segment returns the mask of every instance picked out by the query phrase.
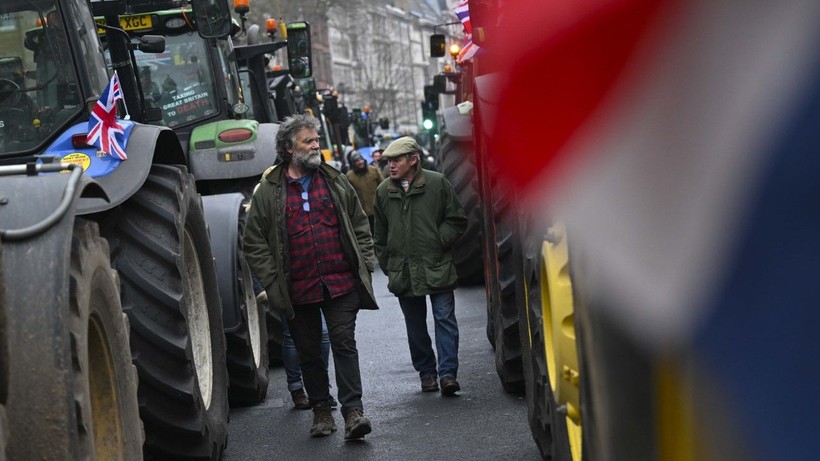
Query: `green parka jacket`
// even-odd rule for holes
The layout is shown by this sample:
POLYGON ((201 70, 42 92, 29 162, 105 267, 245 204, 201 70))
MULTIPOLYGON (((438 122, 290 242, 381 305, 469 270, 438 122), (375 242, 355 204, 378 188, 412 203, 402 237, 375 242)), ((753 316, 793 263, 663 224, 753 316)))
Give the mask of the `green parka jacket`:
MULTIPOLYGON (((253 196, 243 239, 243 246, 248 263, 265 289, 271 306, 284 314, 290 319, 294 317, 293 307, 289 294, 290 279, 289 268, 289 253, 285 217, 287 182, 285 175, 286 164, 277 164, 266 171, 258 188, 253 196)), ((317 171, 327 182, 339 219, 343 250, 357 279, 361 309, 378 309, 372 286, 372 275, 375 261, 369 222, 360 205, 355 192, 344 174, 323 162, 317 171)))
POLYGON ((455 192, 447 179, 440 173, 422 169, 419 164, 413 181, 405 193, 397 181, 386 179, 377 189, 375 207, 374 246, 380 266, 389 279, 387 288, 397 296, 421 296, 453 290, 457 285, 457 277, 451 247, 467 227, 467 218, 455 192))

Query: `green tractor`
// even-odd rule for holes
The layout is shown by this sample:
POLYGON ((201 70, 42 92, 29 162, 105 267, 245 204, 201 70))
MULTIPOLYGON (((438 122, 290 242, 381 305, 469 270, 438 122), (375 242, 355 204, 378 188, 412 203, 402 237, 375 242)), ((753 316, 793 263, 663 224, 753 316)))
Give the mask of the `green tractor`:
POLYGON ((250 270, 245 262, 240 243, 245 217, 244 209, 261 174, 276 161, 275 137, 278 126, 274 109, 257 103, 267 100, 267 93, 260 94, 257 84, 246 85, 240 77, 239 62, 260 62, 265 54, 288 44, 281 41, 263 49, 234 46, 233 38, 240 30, 234 21, 229 32, 217 37, 204 38, 195 32, 198 19, 185 1, 167 0, 127 0, 128 14, 119 18, 120 24, 134 36, 159 35, 165 38, 165 50, 161 53, 133 53, 138 70, 137 77, 144 107, 154 115, 150 123, 170 127, 178 136, 190 170, 196 180, 197 190, 202 194, 206 220, 210 229, 212 250, 216 261, 227 346, 227 361, 230 380, 230 400, 232 405, 253 405, 264 401, 268 389, 269 333, 271 337, 271 352, 275 357, 281 344, 279 319, 269 314, 264 303, 256 302, 250 270), (264 117, 265 109, 271 109, 270 115, 264 117))

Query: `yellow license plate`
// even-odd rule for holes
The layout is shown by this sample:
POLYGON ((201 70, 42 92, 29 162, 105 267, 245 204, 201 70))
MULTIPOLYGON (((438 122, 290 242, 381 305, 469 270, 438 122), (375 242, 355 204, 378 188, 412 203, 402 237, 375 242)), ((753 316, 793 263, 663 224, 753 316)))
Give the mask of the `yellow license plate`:
MULTIPOLYGON (((153 28, 152 15, 135 15, 133 16, 128 16, 120 17, 120 25, 124 30, 129 31, 147 30, 153 28)), ((97 19, 96 22, 103 25, 105 23, 104 19, 97 19)), ((98 29, 100 34, 104 33, 104 29, 98 29)))

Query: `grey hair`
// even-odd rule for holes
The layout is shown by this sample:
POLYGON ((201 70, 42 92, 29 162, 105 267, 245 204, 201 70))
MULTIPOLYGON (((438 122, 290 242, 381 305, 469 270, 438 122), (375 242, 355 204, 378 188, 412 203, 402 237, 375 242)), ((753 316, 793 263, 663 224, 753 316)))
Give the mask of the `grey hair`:
POLYGON ((319 120, 313 116, 302 114, 297 114, 286 118, 279 126, 276 136, 276 150, 279 158, 288 163, 291 157, 289 150, 295 146, 297 133, 304 129, 308 129, 318 131, 320 124, 319 120))

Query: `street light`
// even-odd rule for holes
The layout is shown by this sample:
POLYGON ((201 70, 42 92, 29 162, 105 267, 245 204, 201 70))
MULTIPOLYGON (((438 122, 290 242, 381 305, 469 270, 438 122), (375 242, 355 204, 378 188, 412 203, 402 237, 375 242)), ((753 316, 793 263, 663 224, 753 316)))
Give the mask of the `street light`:
POLYGON ((449 50, 450 55, 455 59, 458 55, 461 50, 461 46, 456 43, 454 43, 450 45, 449 50))

